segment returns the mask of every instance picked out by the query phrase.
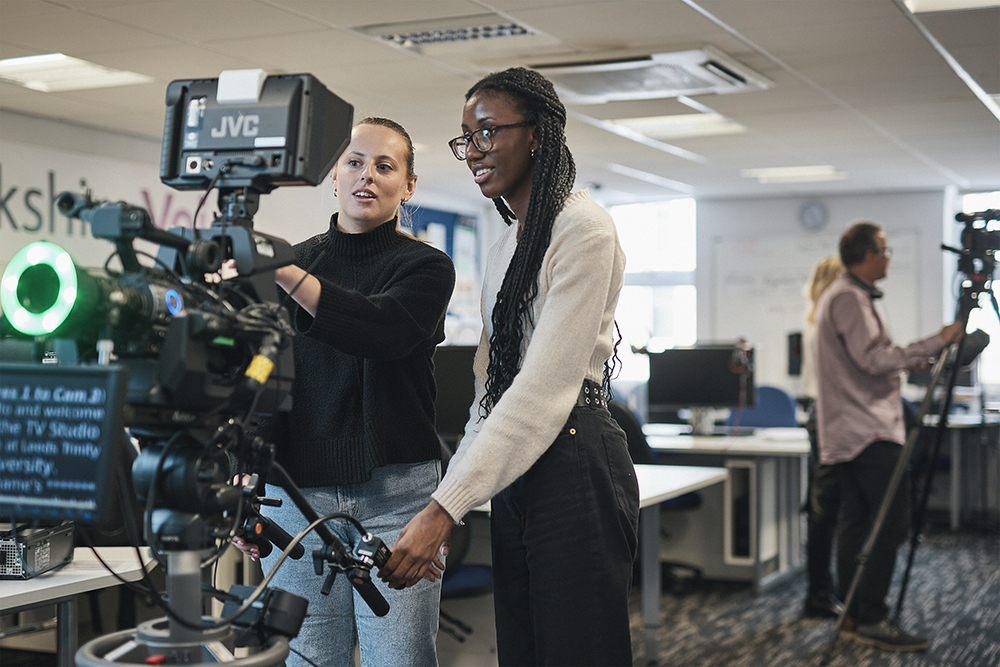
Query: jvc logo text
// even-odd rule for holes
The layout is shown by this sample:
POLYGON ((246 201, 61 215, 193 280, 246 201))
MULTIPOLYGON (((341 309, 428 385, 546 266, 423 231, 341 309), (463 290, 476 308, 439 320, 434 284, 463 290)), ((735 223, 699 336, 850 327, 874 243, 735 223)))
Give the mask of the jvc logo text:
POLYGON ((223 116, 221 118, 220 126, 216 128, 211 128, 210 133, 213 138, 238 137, 238 136, 251 137, 257 136, 259 132, 260 117, 254 113, 253 115, 223 116))

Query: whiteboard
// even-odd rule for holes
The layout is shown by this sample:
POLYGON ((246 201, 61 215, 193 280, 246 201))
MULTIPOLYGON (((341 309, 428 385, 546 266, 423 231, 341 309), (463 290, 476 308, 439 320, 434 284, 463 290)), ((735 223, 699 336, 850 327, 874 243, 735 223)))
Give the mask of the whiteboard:
MULTIPOLYGON (((735 238, 715 237, 712 242, 715 341, 730 341, 745 337, 755 349, 755 383, 779 386, 797 395, 800 389, 798 379, 788 375, 788 334, 802 331, 808 302, 803 291, 815 264, 824 257, 837 253, 839 234, 814 236, 764 235, 735 238)), ((905 344, 918 338, 919 302, 918 230, 894 230, 887 237, 893 253, 886 278, 876 284, 886 295, 875 303, 896 344, 905 344)))

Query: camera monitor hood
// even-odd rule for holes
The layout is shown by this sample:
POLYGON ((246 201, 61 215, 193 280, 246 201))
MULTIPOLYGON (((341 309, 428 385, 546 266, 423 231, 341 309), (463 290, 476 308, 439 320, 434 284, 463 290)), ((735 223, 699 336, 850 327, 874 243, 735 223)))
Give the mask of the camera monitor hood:
POLYGON ((168 85, 160 179, 163 183, 180 190, 195 190, 248 188, 264 194, 279 186, 296 185, 317 185, 323 180, 349 142, 354 108, 329 90, 311 74, 277 75, 268 76, 261 70, 235 70, 223 72, 218 79, 177 80, 168 85))

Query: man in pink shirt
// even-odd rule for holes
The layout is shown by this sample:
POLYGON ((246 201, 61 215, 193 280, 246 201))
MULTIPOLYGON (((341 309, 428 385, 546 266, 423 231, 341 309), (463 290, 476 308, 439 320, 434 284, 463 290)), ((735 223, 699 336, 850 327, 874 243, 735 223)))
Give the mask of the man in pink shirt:
MULTIPOLYGON (((822 296, 817 307, 817 407, 820 459, 826 475, 836 475, 842 504, 837 536, 837 566, 841 600, 846 596, 857 566, 857 558, 867 540, 906 438, 900 387, 900 371, 926 365, 927 359, 961 338, 965 327, 959 321, 944 327, 938 333, 903 347, 894 344, 876 309, 874 301, 882 296, 873 283, 885 277, 892 253, 883 230, 872 222, 855 222, 840 238, 840 254, 845 270, 822 296)), ((888 618, 887 595, 899 545, 906 539, 909 526, 908 494, 901 487, 893 501, 847 613, 846 633, 859 643, 894 651, 919 651, 927 648, 929 641, 906 633, 888 618)))

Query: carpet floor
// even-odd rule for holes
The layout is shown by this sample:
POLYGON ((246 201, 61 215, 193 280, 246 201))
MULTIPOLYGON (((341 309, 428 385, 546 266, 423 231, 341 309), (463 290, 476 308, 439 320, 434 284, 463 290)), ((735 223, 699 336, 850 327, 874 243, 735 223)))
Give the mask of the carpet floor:
MULTIPOLYGON (((748 584, 729 582, 701 582, 683 592, 664 592, 661 602, 662 624, 658 664, 673 667, 822 667, 923 667, 927 666, 968 667, 1000 667, 1000 539, 995 530, 973 529, 958 532, 928 529, 917 547, 899 623, 908 633, 931 638, 931 648, 922 653, 894 653, 860 645, 840 636, 828 650, 835 621, 806 619, 800 616, 807 582, 803 571, 756 596, 748 584)), ((635 665, 649 664, 641 642, 641 619, 638 596, 634 596, 632 617, 635 665)), ((910 544, 901 547, 888 602, 893 612, 900 592, 902 576, 910 544)))

